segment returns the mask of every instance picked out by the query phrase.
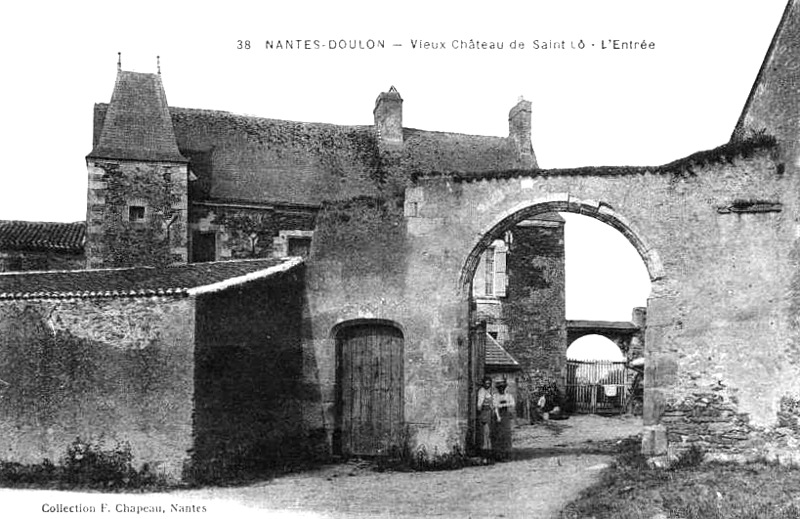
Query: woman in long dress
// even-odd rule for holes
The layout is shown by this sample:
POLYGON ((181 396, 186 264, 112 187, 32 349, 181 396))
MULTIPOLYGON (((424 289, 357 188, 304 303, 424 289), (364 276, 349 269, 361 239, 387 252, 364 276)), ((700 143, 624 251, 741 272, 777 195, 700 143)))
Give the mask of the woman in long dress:
POLYGON ((492 446, 495 454, 498 459, 508 459, 512 445, 512 426, 515 414, 515 401, 512 395, 506 392, 507 384, 505 381, 500 381, 496 384, 497 390, 494 399, 497 420, 495 424, 492 446))
POLYGON ((491 425, 496 413, 494 399, 495 395, 492 389, 492 378, 487 376, 483 378, 482 387, 478 390, 477 403, 478 420, 476 432, 476 444, 478 449, 484 453, 489 453, 492 447, 491 442, 491 425))

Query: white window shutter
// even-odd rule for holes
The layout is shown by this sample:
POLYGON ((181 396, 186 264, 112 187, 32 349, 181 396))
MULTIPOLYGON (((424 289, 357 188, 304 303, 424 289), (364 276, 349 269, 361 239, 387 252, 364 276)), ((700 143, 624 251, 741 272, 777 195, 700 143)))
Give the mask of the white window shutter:
POLYGON ((506 295, 507 280, 506 269, 506 257, 507 253, 505 248, 501 249, 495 249, 495 271, 494 294, 498 297, 505 297, 506 295))

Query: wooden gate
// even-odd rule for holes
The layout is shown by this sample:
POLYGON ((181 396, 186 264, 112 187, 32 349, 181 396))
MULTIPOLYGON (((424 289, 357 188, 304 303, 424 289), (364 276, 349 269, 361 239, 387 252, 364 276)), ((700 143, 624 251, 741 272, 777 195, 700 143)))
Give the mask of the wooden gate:
POLYGON ((402 332, 394 326, 387 324, 370 323, 350 326, 340 330, 337 336, 338 419, 338 450, 345 455, 363 455, 368 456, 389 454, 391 448, 402 448, 404 423, 403 376, 403 354, 404 344, 402 332))
POLYGON ((628 393, 627 367, 625 362, 567 360, 566 389, 566 396, 567 404, 572 412, 602 414, 623 413, 626 408, 626 401, 628 393))

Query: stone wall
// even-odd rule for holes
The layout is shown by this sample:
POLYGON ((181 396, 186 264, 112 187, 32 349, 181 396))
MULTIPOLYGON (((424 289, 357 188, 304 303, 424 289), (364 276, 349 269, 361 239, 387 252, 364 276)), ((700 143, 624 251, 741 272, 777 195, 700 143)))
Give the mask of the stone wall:
POLYGON ((165 265, 188 262, 187 238, 188 198, 187 190, 188 174, 185 164, 164 162, 112 161, 97 159, 87 159, 89 173, 87 207, 86 252, 88 268, 139 266, 144 265, 165 265), (131 220, 130 206, 144 207, 143 219, 131 220))
POLYGON ((520 400, 536 400, 541 394, 541 388, 554 383, 563 391, 564 373, 566 354, 564 225, 559 222, 549 226, 535 225, 516 226, 513 231, 514 240, 507 258, 508 280, 507 296, 502 306, 503 321, 508 326, 509 339, 503 346, 520 364, 522 368, 520 400))
MULTIPOLYGON (((336 365, 334 327, 350 321, 390 321, 401 329, 404 337, 405 421, 409 448, 423 448, 429 453, 442 453, 462 444, 466 438, 467 384, 466 376, 467 334, 456 337, 457 329, 442 329, 452 316, 445 319, 431 309, 448 303, 445 282, 435 262, 428 263, 425 271, 417 271, 409 278, 409 258, 416 256, 409 247, 402 205, 393 200, 364 198, 325 207, 320 214, 308 268, 308 326, 303 329, 306 356, 303 375, 308 384, 316 384, 323 390, 318 405, 307 405, 305 412, 306 422, 325 428, 331 443, 336 417, 336 365), (418 287, 424 290, 424 296, 419 296, 418 287)), ((468 300, 466 296, 453 307, 461 310, 459 325, 467 327, 468 300)))
MULTIPOLYGON (((781 398, 798 395, 798 360, 797 293, 792 284, 798 267, 795 254, 798 178, 787 172, 776 151, 774 140, 763 139, 750 142, 735 143, 695 155, 661 168, 597 168, 545 171, 530 177, 519 171, 482 179, 435 177, 422 179, 407 192, 408 238, 408 279, 422 279, 435 268, 438 291, 425 290, 426 283, 406 284, 404 295, 425 305, 435 343, 429 349, 438 353, 456 348, 467 327, 460 327, 459 302, 483 248, 519 221, 549 211, 570 211, 594 217, 617 228, 630 240, 646 264, 654 287, 647 308, 645 404, 645 451, 654 456, 676 450, 687 448, 694 438, 686 429, 704 430, 697 421, 684 425, 680 437, 670 432, 675 426, 661 419, 692 402, 705 406, 702 401, 717 385, 730 422, 746 416, 748 427, 759 429, 758 438, 768 438, 767 429, 777 427, 781 398)), ((438 384, 442 391, 455 379, 445 377, 438 384)), ((445 366, 434 354, 431 370, 445 366)), ((439 429, 449 427, 440 420, 439 429)))
POLYGON ((189 232, 216 232, 217 240, 218 259, 240 259, 258 257, 271 257, 274 252, 274 239, 283 231, 312 231, 314 228, 317 209, 310 207, 300 207, 293 209, 268 206, 260 207, 253 205, 249 207, 235 204, 217 205, 199 203, 191 205, 189 232))
POLYGON ((135 465, 145 464, 176 479, 180 478, 192 444, 193 349, 194 333, 193 302, 187 299, 109 298, 100 299, 25 301, 5 301, 0 304, 0 394, 0 448, 4 460, 38 464, 45 458, 56 462, 66 454, 67 446, 78 437, 85 441, 100 442, 113 449, 117 441, 130 443, 135 465))
POLYGON ((85 255, 81 254, 50 251, 2 251, 0 254, 0 272, 27 271, 52 270, 73 270, 85 268, 85 255))
POLYGON ((239 471, 296 462, 298 458, 313 454, 314 441, 322 437, 319 433, 305 429, 301 420, 304 400, 319 401, 318 387, 305 385, 301 382, 303 363, 301 336, 304 276, 296 271, 223 291, 197 296, 196 344, 196 366, 194 424, 193 476, 201 478, 213 478, 239 471))

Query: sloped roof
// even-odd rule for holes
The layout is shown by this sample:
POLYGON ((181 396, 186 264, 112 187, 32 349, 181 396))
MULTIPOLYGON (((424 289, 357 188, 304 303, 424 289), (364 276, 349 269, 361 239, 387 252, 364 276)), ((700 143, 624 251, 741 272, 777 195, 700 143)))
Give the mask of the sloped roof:
MULTIPOLYGON (((375 196, 375 177, 383 165, 375 128, 371 125, 340 125, 279 120, 212 110, 169 107, 177 144, 182 155, 190 159, 190 168, 198 180, 192 183, 201 186, 202 199, 230 199, 279 203, 314 204, 359 196, 375 196)), ((404 171, 410 174, 427 174, 431 172, 463 173, 523 167, 513 140, 506 138, 426 131, 404 128, 404 146, 391 157, 398 159, 404 171)), ((95 104, 95 145, 102 139, 103 123, 110 109, 108 104, 95 104)))
POLYGON ((485 349, 485 367, 497 369, 499 368, 510 369, 521 369, 519 364, 492 336, 487 334, 485 349))
POLYGON ((79 222, 69 223, 53 222, 0 221, 0 250, 41 251, 54 251, 78 253, 83 251, 85 236, 85 222, 79 222))
POLYGON ((288 121, 241 115, 220 111, 177 108, 171 108, 178 145, 193 161, 189 164, 199 181, 207 184, 207 197, 219 199, 237 199, 304 204, 319 204, 324 200, 372 193, 374 189, 373 177, 378 163, 378 147, 372 126, 346 126, 318 123, 288 121))
POLYGON ((179 152, 160 75, 119 70, 117 77, 111 101, 102 119, 95 117, 96 135, 93 149, 88 156, 94 158, 183 162, 187 161, 179 152))
POLYGON ((475 173, 485 171, 498 171, 521 167, 515 143, 509 138, 418 130, 405 128, 404 135, 403 166, 411 173, 424 175, 434 172, 461 173, 475 173))
POLYGON ((191 264, 173 267, 139 267, 116 269, 8 273, 0 273, 0 299, 42 299, 177 296, 195 295, 220 290, 258 279, 263 279, 289 270, 303 263, 302 258, 285 258, 230 261, 191 264))

